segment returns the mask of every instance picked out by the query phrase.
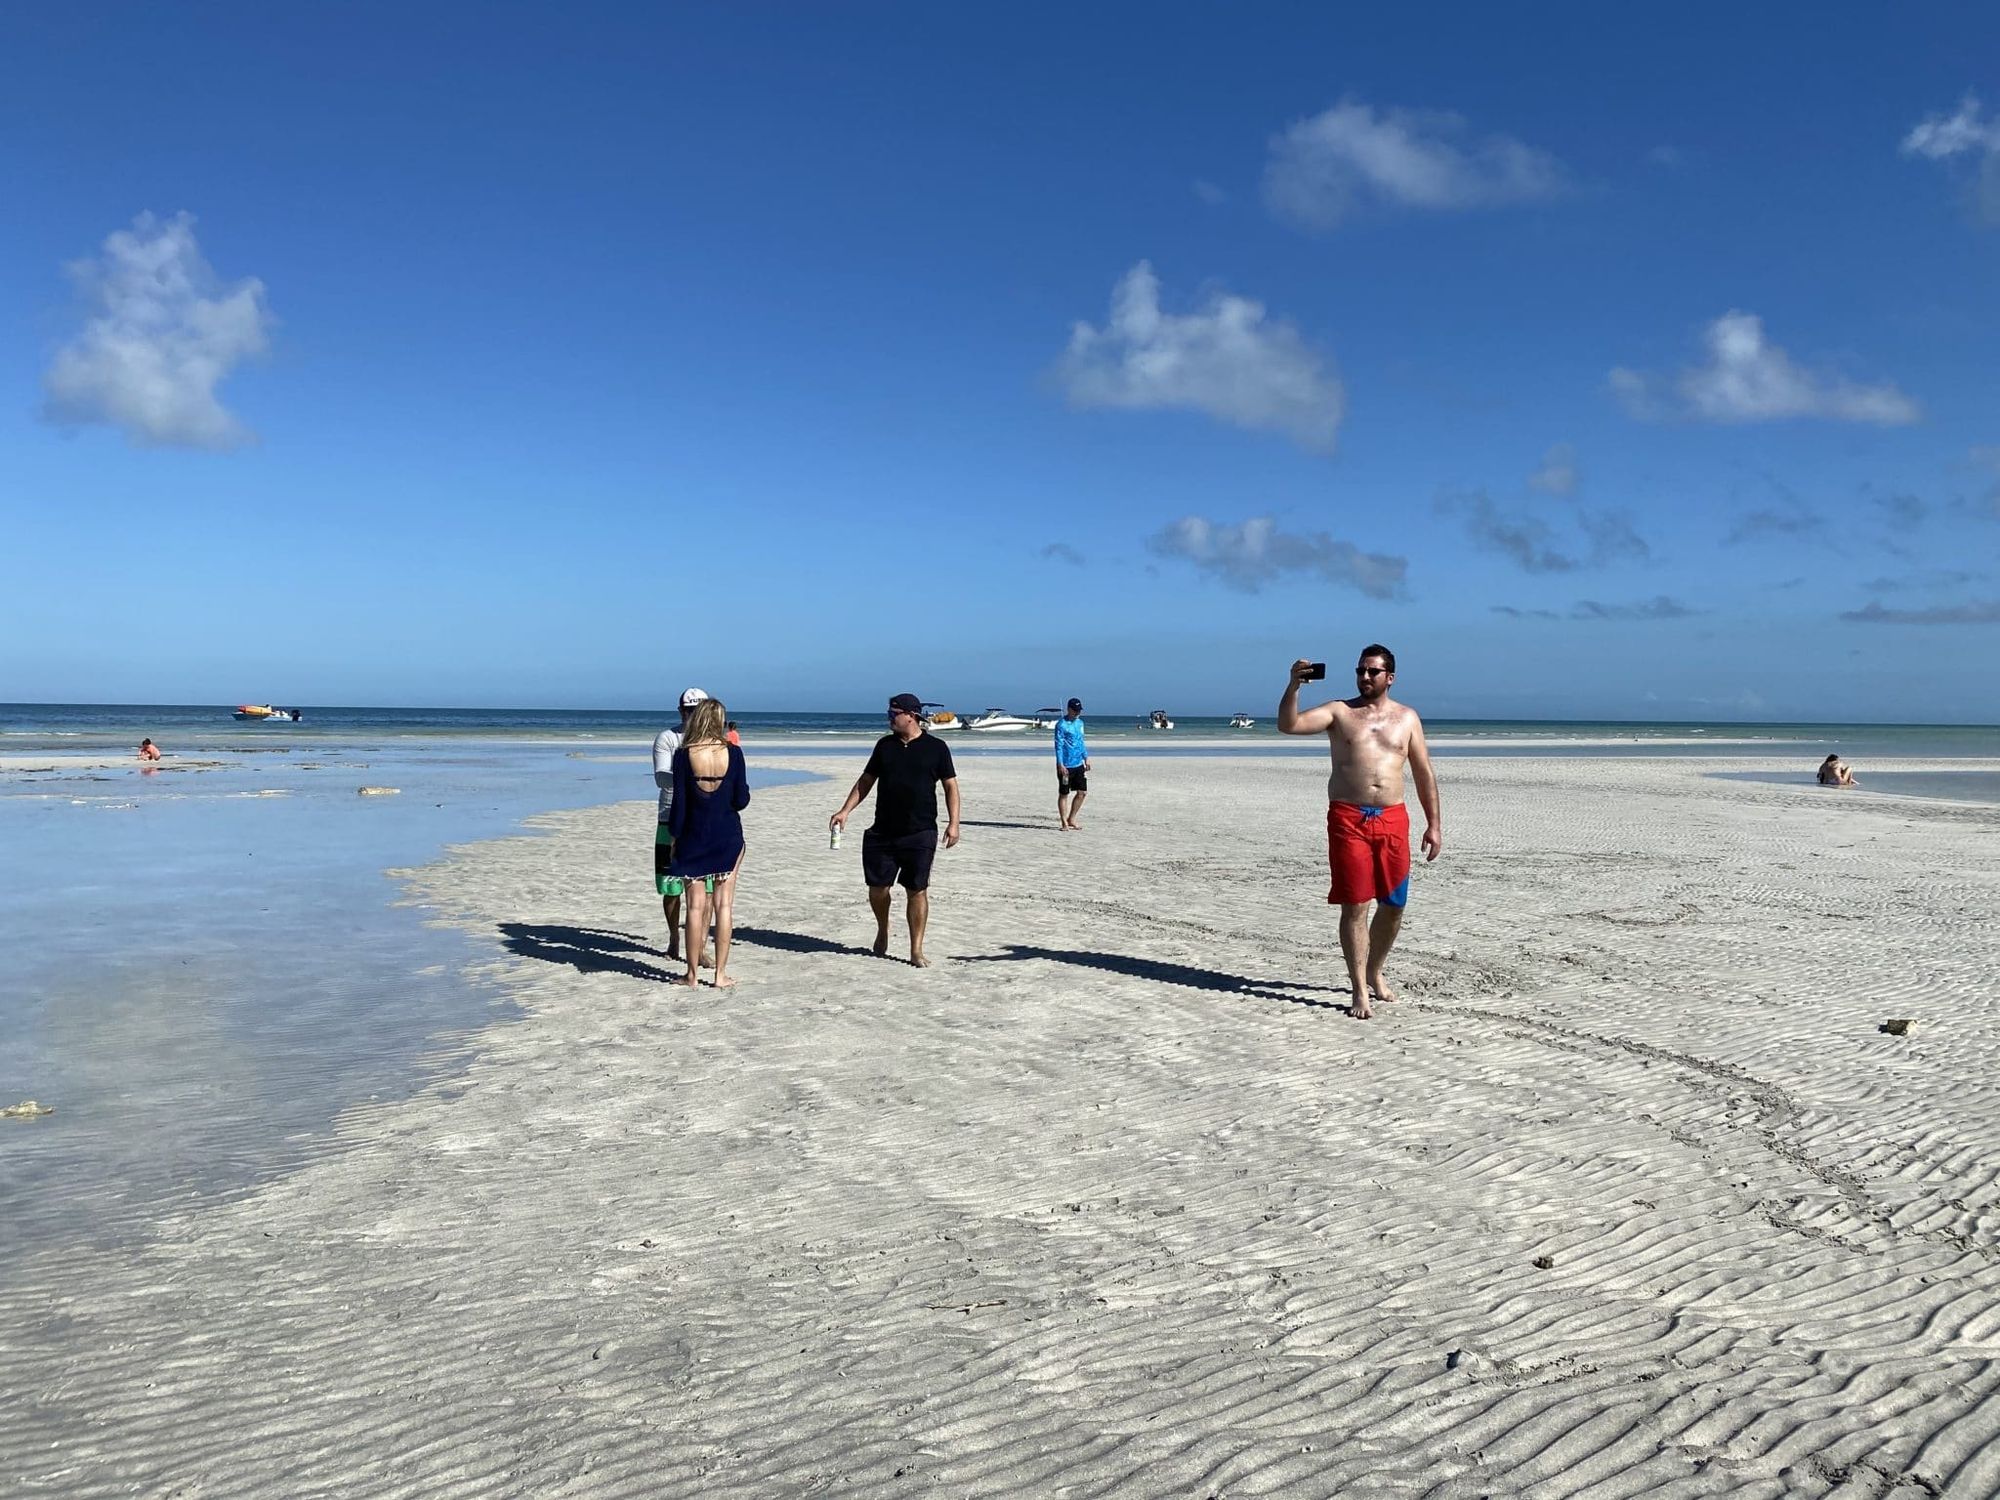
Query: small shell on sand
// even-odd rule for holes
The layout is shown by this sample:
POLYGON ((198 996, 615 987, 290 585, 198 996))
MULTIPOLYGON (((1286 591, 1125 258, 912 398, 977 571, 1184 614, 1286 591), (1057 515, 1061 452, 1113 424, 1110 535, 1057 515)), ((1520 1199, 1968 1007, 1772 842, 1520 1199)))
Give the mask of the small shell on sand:
POLYGON ((401 793, 399 788, 380 786, 363 786, 358 789, 358 794, 362 796, 374 796, 395 795, 401 793))
POLYGON ((0 1118, 31 1119, 54 1113, 53 1107, 44 1106, 31 1098, 0 1109, 0 1118))

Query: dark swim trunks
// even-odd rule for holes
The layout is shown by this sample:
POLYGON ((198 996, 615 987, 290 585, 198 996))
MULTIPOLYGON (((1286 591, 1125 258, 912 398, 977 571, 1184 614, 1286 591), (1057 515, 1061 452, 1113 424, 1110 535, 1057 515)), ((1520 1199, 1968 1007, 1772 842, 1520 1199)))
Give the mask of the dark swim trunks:
POLYGON ((1088 773, 1081 766, 1069 768, 1064 772, 1059 771, 1059 790, 1063 792, 1080 793, 1088 791, 1088 773))
POLYGON ((1407 903, 1411 862, 1408 812, 1402 804, 1385 808, 1334 802, 1328 809, 1328 836, 1331 877, 1328 904, 1358 904, 1376 900, 1398 909, 1407 903))
POLYGON ((870 887, 884 888, 899 882, 909 893, 927 890, 938 841, 937 831, 933 829, 900 837, 884 837, 871 831, 865 834, 862 843, 862 863, 865 881, 870 887))

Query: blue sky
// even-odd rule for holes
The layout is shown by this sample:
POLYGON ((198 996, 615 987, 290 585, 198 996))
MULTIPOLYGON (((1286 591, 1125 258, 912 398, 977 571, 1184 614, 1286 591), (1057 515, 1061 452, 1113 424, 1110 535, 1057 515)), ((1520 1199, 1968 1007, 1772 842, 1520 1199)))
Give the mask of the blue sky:
POLYGON ((0 11, 0 167, 11 192, 0 250, 0 699, 649 707, 697 679, 744 708, 865 708, 901 688, 970 708, 1082 696, 1106 709, 1266 710, 1295 655, 1341 661, 1375 638, 1399 652, 1398 694, 1433 716, 2000 721, 2000 21, 1969 8, 1820 7, 1436 7, 1346 16, 1324 6, 209 6, 0 11))

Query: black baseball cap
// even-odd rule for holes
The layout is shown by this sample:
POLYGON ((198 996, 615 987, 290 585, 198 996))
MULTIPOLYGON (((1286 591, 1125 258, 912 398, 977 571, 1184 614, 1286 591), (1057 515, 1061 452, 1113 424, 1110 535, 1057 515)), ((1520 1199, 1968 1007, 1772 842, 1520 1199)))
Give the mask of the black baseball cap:
POLYGON ((1070 710, 1081 711, 1083 705, 1080 698, 1072 697, 1067 701, 1067 708, 1070 710))
POLYGON ((921 715, 923 703, 916 695, 908 693, 900 693, 890 698, 888 704, 889 709, 914 715, 921 715))

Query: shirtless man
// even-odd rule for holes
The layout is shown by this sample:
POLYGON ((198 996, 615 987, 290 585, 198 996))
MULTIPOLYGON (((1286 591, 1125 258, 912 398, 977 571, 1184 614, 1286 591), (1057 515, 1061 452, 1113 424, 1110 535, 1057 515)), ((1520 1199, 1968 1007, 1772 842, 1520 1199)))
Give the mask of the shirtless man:
POLYGON ((1421 842, 1427 863, 1442 852, 1442 828, 1438 791, 1419 715, 1388 697, 1395 675, 1394 654, 1377 643, 1363 648, 1356 669, 1356 695, 1300 712, 1297 699, 1313 663, 1296 661, 1278 709, 1278 728, 1287 735, 1327 734, 1330 747, 1328 834, 1332 880, 1327 903, 1341 906, 1340 939, 1354 997, 1351 1013, 1359 1021, 1374 1017, 1369 994, 1385 1002, 1398 998, 1385 979, 1384 966, 1399 931, 1408 892, 1410 867, 1409 822, 1404 802, 1404 766, 1408 764, 1427 823, 1421 842), (1367 913, 1372 900, 1377 904, 1372 923, 1367 913))

